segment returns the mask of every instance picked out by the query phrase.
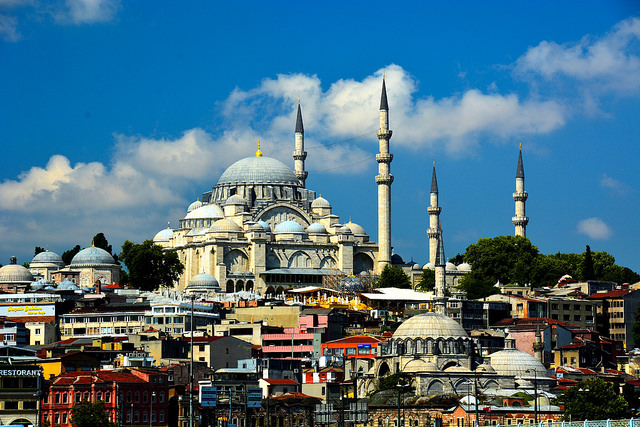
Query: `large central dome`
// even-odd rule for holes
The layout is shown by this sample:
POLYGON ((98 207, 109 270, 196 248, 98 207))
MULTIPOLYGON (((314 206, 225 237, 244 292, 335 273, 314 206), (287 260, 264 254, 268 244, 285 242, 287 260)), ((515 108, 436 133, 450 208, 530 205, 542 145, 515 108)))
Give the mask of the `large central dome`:
POLYGON ((292 170, 282 162, 273 158, 262 156, 243 158, 231 165, 221 176, 217 184, 218 185, 267 184, 288 185, 301 186, 300 182, 292 170))
POLYGON ((467 338, 468 335, 462 326, 452 319, 446 316, 433 312, 429 312, 421 314, 415 315, 401 324, 394 333, 392 338, 434 338, 467 338))

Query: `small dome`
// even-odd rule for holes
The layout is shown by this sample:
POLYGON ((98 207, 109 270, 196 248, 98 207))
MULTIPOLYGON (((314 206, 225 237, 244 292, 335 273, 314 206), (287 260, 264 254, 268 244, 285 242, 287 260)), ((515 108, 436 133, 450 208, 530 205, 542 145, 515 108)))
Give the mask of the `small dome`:
POLYGON ((64 263, 62 259, 57 253, 51 252, 47 250, 39 253, 35 255, 30 264, 30 267, 33 267, 46 264, 52 264, 60 267, 64 267, 64 263))
POLYGON ((489 364, 483 363, 484 364, 480 364, 476 369, 477 372, 491 373, 495 373, 495 369, 489 364))
POLYGON ((416 315, 403 322, 395 331, 392 338, 425 338, 429 337, 434 338, 448 338, 450 337, 457 338, 461 337, 468 338, 468 335, 462 326, 454 320, 444 315, 433 312, 428 312, 416 315))
POLYGON ((17 283, 28 284, 33 282, 34 278, 30 271, 22 265, 18 265, 15 257, 10 257, 10 264, 4 266, 0 268, 0 283, 17 283))
POLYGON ((238 224, 230 220, 226 219, 220 219, 212 224, 208 231, 217 232, 238 232, 243 230, 238 224))
POLYGON ((198 199, 196 201, 190 204, 187 210, 187 213, 199 208, 204 204, 198 199))
POLYGON ((391 257, 391 263, 394 264, 404 264, 404 262, 401 256, 397 254, 393 253, 391 257))
POLYGON ((311 208, 331 208, 331 207, 330 203, 321 196, 312 201, 311 208))
POLYGON ((533 356, 525 352, 515 349, 505 349, 489 355, 491 367, 500 375, 504 375, 520 377, 547 377, 547 371, 543 364, 533 356))
POLYGON ((435 270, 435 265, 430 262, 428 263, 423 266, 423 270, 429 269, 430 270, 435 270))
POLYGON ((407 363, 403 370, 404 372, 409 373, 437 372, 438 370, 437 366, 433 362, 429 362, 418 358, 419 359, 414 359, 407 363))
POLYGON ((337 232, 339 234, 353 234, 351 230, 347 225, 344 225, 338 229, 337 232))
POLYGON ((57 285, 57 290, 74 290, 78 289, 75 283, 70 280, 67 278, 57 285))
POLYGON ((458 270, 456 266, 452 263, 451 262, 447 262, 445 268, 446 271, 456 271, 458 270))
POLYGON ((204 205, 190 212, 186 215, 184 219, 220 219, 224 218, 223 210, 214 203, 204 205))
POLYGON ((185 290, 190 291, 220 291, 219 283, 215 277, 209 274, 205 273, 201 273, 193 277, 188 284, 185 290))
POLYGON ((235 194, 231 196, 226 200, 225 205, 238 205, 247 206, 247 201, 243 198, 240 196, 236 194, 235 194))
POLYGON ((288 220, 290 221, 285 221, 277 225, 274 231, 275 234, 304 234, 305 232, 303 226, 298 223, 294 221, 288 220))
POLYGON ((422 268, 419 264, 415 263, 412 267, 412 270, 422 270, 422 268))
POLYGON ((470 272, 471 270, 471 265, 465 262, 464 262, 457 266, 458 271, 463 272, 470 272))
POLYGON ((451 366, 445 369, 444 372, 451 373, 467 373, 471 372, 470 370, 462 366, 458 365, 454 366, 451 366))
POLYGON ((265 232, 271 232, 271 226, 270 228, 269 224, 262 220, 260 220, 256 222, 261 225, 263 228, 265 232))
POLYGON ((357 224, 353 223, 350 221, 344 225, 348 227, 355 236, 367 236, 366 232, 365 232, 364 228, 357 224))
POLYGON ((41 290, 44 288, 44 284, 38 281, 31 283, 30 288, 32 290, 41 290))
POLYGON ((82 250, 75 255, 72 260, 70 264, 71 267, 89 265, 114 265, 116 264, 114 259, 108 252, 103 249, 93 246, 82 250))
POLYGON ((309 225, 306 230, 308 234, 327 234, 327 231, 323 224, 316 222, 309 225))
POLYGON ((171 228, 167 228, 163 230, 162 230, 155 235, 153 239, 154 242, 166 242, 170 241, 173 236, 173 231, 171 228))

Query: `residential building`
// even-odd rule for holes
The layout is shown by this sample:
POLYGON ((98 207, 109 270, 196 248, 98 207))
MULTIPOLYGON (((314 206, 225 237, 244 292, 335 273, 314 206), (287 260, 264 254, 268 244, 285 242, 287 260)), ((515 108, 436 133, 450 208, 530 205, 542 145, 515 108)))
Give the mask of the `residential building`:
POLYGON ((4 362, 0 364, 0 425, 8 426, 11 425, 24 425, 41 426, 37 421, 38 405, 42 381, 40 367, 31 363, 22 363, 14 361, 10 364, 4 362))
MULTIPOLYGON (((250 359, 252 356, 252 344, 237 338, 236 337, 193 337, 193 360, 197 362, 205 362, 207 366, 215 370, 223 368, 238 367, 238 361, 245 359, 250 359)), ((184 342, 190 342, 190 338, 184 338, 184 342)))
POLYGON ((85 337, 101 337, 105 336, 118 337, 125 337, 129 334, 142 332, 146 328, 145 313, 151 310, 149 303, 135 304, 117 303, 119 304, 106 304, 88 308, 77 308, 70 312, 60 316, 61 339, 85 337))
POLYGON ((640 305, 640 290, 619 289, 608 292, 594 294, 588 297, 589 300, 601 302, 597 310, 597 325, 596 327, 601 334, 609 337, 614 340, 623 341, 626 350, 634 348, 635 344, 632 332, 632 327, 635 320, 635 315, 640 305))

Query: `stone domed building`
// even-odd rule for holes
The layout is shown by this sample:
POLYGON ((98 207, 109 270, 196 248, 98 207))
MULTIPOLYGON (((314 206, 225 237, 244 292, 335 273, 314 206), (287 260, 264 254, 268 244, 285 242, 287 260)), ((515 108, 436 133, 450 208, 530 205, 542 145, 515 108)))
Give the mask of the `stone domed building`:
POLYGON ((73 257, 69 267, 72 270, 79 271, 79 275, 77 285, 84 288, 93 287, 98 280, 102 284, 118 283, 120 276, 120 266, 110 254, 103 249, 93 246, 80 251, 73 257))
POLYGON ((481 356, 481 350, 476 343, 457 322, 444 314, 429 312, 411 317, 399 326, 387 343, 379 344, 379 353, 370 372, 372 379, 364 380, 358 394, 365 395, 375 390, 379 379, 387 375, 403 372, 414 376, 415 395, 428 396, 448 394, 467 395, 477 382, 478 391, 495 395, 498 390, 512 390, 522 386, 531 387, 531 380, 535 378, 539 387, 548 388, 549 381, 545 367, 535 357, 514 348, 512 340, 507 340, 507 348, 486 357, 481 356))
POLYGON ((52 273, 66 267, 61 257, 56 253, 48 250, 36 254, 29 265, 30 272, 36 277, 42 278, 50 282, 52 273))
POLYGON ((381 153, 377 156, 380 174, 375 178, 379 189, 379 243, 371 242, 365 230, 351 221, 344 223, 334 214, 330 202, 306 187, 307 171, 303 168, 307 154, 304 150, 304 132, 301 109, 299 102, 294 136, 293 169, 276 159, 263 155, 259 143, 256 155, 239 160, 227 168, 212 188, 189 206, 177 229, 165 229, 156 234, 153 241, 167 250, 176 250, 185 269, 177 287, 179 291, 195 289, 192 280, 204 273, 214 278, 223 292, 252 291, 262 294, 278 294, 292 286, 320 285, 325 275, 346 274, 377 273, 391 261, 390 246, 390 186, 393 178, 388 171, 392 156, 387 152, 391 133, 388 129, 388 110, 385 85, 383 80, 380 113, 381 128, 378 132, 381 153))
POLYGON ((10 263, 0 268, 0 290, 2 290, 13 293, 24 293, 25 289, 34 281, 34 277, 30 271, 22 265, 18 265, 16 257, 10 257, 10 263))

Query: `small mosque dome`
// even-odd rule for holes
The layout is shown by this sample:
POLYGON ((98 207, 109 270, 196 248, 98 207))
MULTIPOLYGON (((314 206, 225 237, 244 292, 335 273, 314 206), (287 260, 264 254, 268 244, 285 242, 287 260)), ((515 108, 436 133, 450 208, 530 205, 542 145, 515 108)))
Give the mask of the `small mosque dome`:
POLYGON ((215 277, 209 274, 205 273, 201 273, 193 277, 189 282, 185 290, 188 291, 220 291, 219 283, 215 277))
POLYGON ((59 266, 60 268, 64 267, 64 263, 62 259, 57 253, 51 252, 47 250, 39 253, 35 255, 30 264, 30 268, 47 265, 52 265, 59 266))
POLYGON ((245 221, 245 225, 250 231, 259 232, 264 232, 264 229, 261 224, 251 221, 247 221, 246 223, 245 221))
POLYGON ((38 281, 34 282, 32 282, 30 286, 30 289, 35 291, 36 290, 41 290, 44 288, 44 284, 38 281))
POLYGON ((404 264, 404 262, 401 256, 397 254, 393 253, 391 257, 391 263, 394 264, 404 264))
POLYGON ((489 364, 483 363, 476 368, 476 372, 491 373, 495 373, 495 369, 489 364))
POLYGON ((274 231, 275 234, 304 234, 305 232, 303 226, 298 223, 294 221, 288 220, 281 223, 277 225, 274 231))
POLYGON ((416 264, 413 264, 412 269, 413 270, 422 270, 422 268, 418 263, 414 263, 416 264))
POLYGON ((364 229, 364 228, 357 224, 350 221, 344 226, 348 227, 355 236, 365 236, 367 235, 364 229))
POLYGON ((10 257, 10 264, 4 266, 0 268, 0 283, 21 283, 28 284, 33 282, 34 278, 30 271, 22 265, 18 265, 15 257, 10 257))
POLYGON ((330 202, 321 196, 312 201, 311 208, 331 208, 330 202))
POLYGON ((57 290, 76 290, 78 289, 75 283, 70 280, 67 278, 57 285, 57 290))
POLYGON ((338 234, 353 234, 351 230, 347 225, 342 225, 337 231, 338 234))
POLYGON ((213 232, 235 232, 242 231, 242 228, 236 223, 228 219, 219 219, 211 225, 209 230, 213 232))
POLYGON ((408 373, 437 372, 438 370, 437 366, 432 362, 425 361, 424 359, 416 358, 407 363, 403 370, 404 372, 408 373))
POLYGON ((309 225, 306 230, 308 234, 327 234, 327 231, 323 224, 316 222, 309 225))
POLYGON ((173 231, 172 229, 168 227, 168 228, 162 230, 155 235, 153 239, 154 242, 166 242, 170 241, 173 236, 173 231))
POLYGON ((186 215, 184 219, 220 219, 225 218, 222 209, 215 204, 211 203, 202 206, 190 212, 186 215))
POLYGON ((471 270, 471 265, 465 262, 464 262, 457 266, 458 271, 463 272, 470 272, 471 270))
POLYGON ((433 263, 429 262, 423 266, 423 270, 435 270, 435 267, 433 263))
POLYGON ((268 223, 262 220, 258 220, 257 223, 262 226, 265 232, 271 232, 271 228, 268 223))
POLYGON ((468 338, 468 335, 461 325, 451 318, 441 314, 433 312, 419 314, 414 316, 405 321, 397 328, 392 337, 393 339, 402 338, 444 338, 468 338))
POLYGON ((445 268, 445 270, 449 272, 449 271, 454 272, 454 271, 458 271, 457 267, 452 263, 451 262, 447 262, 445 268))
POLYGON ((243 198, 240 196, 236 194, 235 194, 226 199, 225 205, 229 206, 232 205, 238 205, 247 206, 247 201, 243 198))
POLYGON ((491 365, 497 374, 518 377, 547 377, 547 371, 543 364, 533 356, 525 352, 512 348, 508 348, 489 355, 491 365))
POLYGON ((196 201, 190 204, 187 210, 187 214, 188 213, 203 206, 203 203, 197 199, 196 201))
POLYGON ((108 265, 112 265, 116 264, 114 258, 106 251, 104 249, 93 246, 92 247, 86 248, 77 253, 73 258, 70 264, 73 267, 77 266, 92 265, 101 265, 99 264, 108 265))

